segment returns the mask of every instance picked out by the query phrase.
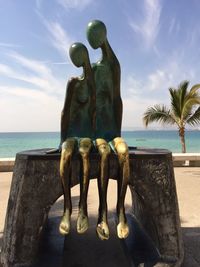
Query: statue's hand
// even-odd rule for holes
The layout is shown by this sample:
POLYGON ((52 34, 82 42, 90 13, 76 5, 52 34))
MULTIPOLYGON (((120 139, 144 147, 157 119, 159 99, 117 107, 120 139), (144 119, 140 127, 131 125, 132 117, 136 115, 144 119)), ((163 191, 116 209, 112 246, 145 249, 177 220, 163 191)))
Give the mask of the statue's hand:
POLYGON ((52 154, 57 153, 61 153, 62 146, 60 144, 58 148, 51 149, 47 151, 46 150, 46 154, 52 154))

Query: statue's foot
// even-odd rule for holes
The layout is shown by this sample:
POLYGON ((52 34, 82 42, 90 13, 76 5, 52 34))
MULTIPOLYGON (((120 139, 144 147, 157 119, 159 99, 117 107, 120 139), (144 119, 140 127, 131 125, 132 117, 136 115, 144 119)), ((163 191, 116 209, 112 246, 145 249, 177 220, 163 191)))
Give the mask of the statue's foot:
POLYGON ((64 213, 64 214, 62 218, 59 226, 59 230, 60 234, 65 235, 69 234, 70 228, 70 216, 69 212, 68 212, 64 213))
POLYGON ((129 228, 127 223, 123 222, 119 222, 119 224, 117 226, 117 234, 120 239, 124 239, 128 237, 127 236, 129 235, 129 228))
POLYGON ((108 240, 109 238, 109 231, 108 224, 106 222, 102 221, 102 222, 98 224, 96 230, 98 237, 102 240, 108 240))
POLYGON ((80 234, 82 234, 86 232, 89 226, 88 216, 83 214, 84 213, 79 213, 77 221, 77 232, 80 234))

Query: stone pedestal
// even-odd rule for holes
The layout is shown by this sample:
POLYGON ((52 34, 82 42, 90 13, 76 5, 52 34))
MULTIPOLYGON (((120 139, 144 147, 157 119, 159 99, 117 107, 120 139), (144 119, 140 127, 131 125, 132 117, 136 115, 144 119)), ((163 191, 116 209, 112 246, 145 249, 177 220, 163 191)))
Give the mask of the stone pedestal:
MULTIPOLYGON (((2 267, 16 267, 29 266, 37 256, 41 234, 50 208, 54 203, 62 194, 62 189, 59 176, 59 166, 60 154, 47 154, 45 149, 21 152, 17 154, 14 170, 7 211, 0 262, 2 267)), ((132 193, 133 201, 132 211, 143 230, 149 237, 158 250, 159 260, 158 258, 159 266, 181 266, 183 259, 183 245, 180 227, 179 213, 171 152, 164 150, 137 149, 130 148, 130 161, 131 175, 129 184, 132 193)), ((72 161, 72 178, 71 187, 79 184, 80 166, 80 156, 75 156, 72 161)), ((96 178, 99 172, 99 156, 96 154, 91 154, 90 159, 91 164, 90 179, 96 178)), ((118 162, 115 154, 110 155, 110 179, 117 179, 119 170, 118 162)), ((131 256, 131 249, 125 239, 124 243, 131 256)), ((153 266, 151 262, 144 266, 153 266)), ((129 240, 132 238, 130 234, 129 240)))

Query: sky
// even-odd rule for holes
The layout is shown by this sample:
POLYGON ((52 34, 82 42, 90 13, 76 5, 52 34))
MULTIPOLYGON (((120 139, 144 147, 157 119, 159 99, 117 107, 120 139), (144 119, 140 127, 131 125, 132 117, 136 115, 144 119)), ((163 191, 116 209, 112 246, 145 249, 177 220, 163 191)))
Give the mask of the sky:
MULTIPOLYGON (((35 131, 60 131, 60 116, 64 101, 68 79, 81 75, 82 69, 76 67, 72 64, 68 55, 69 47, 75 42, 82 42, 87 46, 91 63, 98 61, 101 57, 101 51, 91 49, 86 38, 86 28, 88 23, 95 18, 101 20, 106 24, 109 42, 120 62, 121 68, 121 92, 123 103, 123 130, 143 129, 142 115, 148 107, 157 104, 170 104, 168 87, 177 87, 182 80, 189 80, 191 86, 200 82, 200 18, 199 14, 200 4, 199 0, 79 0, 0 0, 0 132, 35 131)), ((151 128, 159 128, 160 126, 156 124, 151 128)))

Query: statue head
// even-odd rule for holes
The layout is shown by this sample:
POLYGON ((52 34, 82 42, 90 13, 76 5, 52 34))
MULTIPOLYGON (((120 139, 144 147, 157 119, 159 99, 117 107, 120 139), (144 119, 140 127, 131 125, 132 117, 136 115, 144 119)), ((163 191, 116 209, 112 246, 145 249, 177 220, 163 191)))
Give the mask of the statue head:
POLYGON ((106 27, 104 23, 98 20, 94 20, 89 23, 87 27, 87 37, 88 41, 93 49, 97 49, 97 48, 101 47, 101 46, 107 39, 107 34, 106 27))
POLYGON ((69 50, 69 54, 72 61, 75 66, 79 67, 83 66, 86 62, 88 62, 89 57, 88 55, 88 51, 86 47, 81 43, 77 43, 79 42, 72 44, 69 50))

